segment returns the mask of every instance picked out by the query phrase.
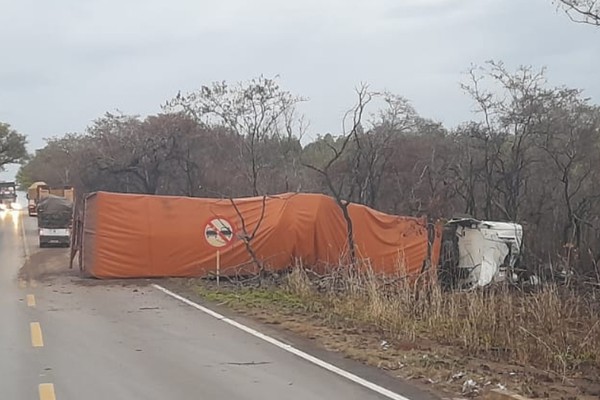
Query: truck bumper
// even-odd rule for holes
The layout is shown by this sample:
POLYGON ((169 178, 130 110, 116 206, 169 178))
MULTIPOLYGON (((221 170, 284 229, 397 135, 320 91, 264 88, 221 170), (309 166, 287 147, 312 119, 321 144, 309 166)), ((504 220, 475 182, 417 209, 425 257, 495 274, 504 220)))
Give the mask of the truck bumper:
POLYGON ((39 240, 40 247, 48 247, 52 246, 65 247, 69 247, 70 245, 70 237, 68 236, 41 236, 40 235, 39 240))

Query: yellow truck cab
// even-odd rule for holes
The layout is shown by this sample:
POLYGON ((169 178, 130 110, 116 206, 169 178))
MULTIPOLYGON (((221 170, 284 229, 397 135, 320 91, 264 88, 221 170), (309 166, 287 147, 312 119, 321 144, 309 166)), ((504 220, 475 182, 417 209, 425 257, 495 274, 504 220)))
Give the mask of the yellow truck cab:
POLYGON ((28 212, 29 216, 37 216, 37 212, 38 194, 37 188, 40 186, 46 186, 46 183, 42 181, 38 181, 29 186, 26 197, 28 201, 28 212))

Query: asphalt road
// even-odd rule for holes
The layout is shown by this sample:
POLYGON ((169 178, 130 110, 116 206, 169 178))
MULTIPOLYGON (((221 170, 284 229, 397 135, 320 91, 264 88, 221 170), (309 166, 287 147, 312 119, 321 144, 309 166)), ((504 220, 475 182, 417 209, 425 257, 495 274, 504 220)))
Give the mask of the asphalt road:
MULTIPOLYGON (((18 280, 19 269, 24 263, 24 245, 29 246, 33 260, 56 257, 64 261, 64 250, 51 250, 37 254, 35 220, 24 215, 5 213, 0 221, 0 399, 21 400, 39 399, 44 400, 99 400, 232 399, 291 400, 324 399, 365 400, 386 398, 197 310, 149 286, 87 282, 62 276, 33 279, 31 274, 18 280)), ((410 398, 417 400, 430 397, 424 395, 410 398)), ((31 267, 38 268, 37 260, 31 267)))

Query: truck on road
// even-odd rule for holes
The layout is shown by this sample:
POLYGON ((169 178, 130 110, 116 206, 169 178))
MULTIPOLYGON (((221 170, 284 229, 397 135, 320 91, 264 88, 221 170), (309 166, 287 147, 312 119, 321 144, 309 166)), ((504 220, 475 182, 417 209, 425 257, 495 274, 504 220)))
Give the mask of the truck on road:
POLYGON ((0 182, 0 210, 4 210, 17 209, 19 208, 17 202, 16 186, 15 182, 0 182))
POLYGON ((73 202, 67 198, 50 194, 41 199, 37 206, 37 213, 39 236, 39 243, 40 247, 46 247, 51 245, 55 245, 69 247, 71 240, 72 217, 73 211, 73 202))
POLYGON ((43 186, 47 186, 45 182, 41 181, 38 181, 29 186, 27 192, 28 208, 28 212, 29 216, 37 216, 38 191, 38 187, 43 186))
POLYGON ((63 197, 72 202, 74 201, 74 188, 71 186, 64 186, 52 187, 48 185, 39 185, 37 188, 37 192, 38 202, 51 195, 57 196, 59 197, 63 197))
POLYGON ((43 182, 36 182, 29 187, 27 196, 29 204, 28 207, 29 216, 36 216, 38 204, 44 199, 51 195, 65 198, 73 203, 74 199, 74 188, 71 186, 66 186, 52 187, 43 182))

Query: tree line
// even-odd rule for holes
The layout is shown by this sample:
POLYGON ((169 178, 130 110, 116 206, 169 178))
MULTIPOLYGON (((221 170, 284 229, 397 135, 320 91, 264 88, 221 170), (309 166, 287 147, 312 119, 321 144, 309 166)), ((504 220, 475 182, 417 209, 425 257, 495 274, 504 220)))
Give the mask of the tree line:
POLYGON ((420 115, 406 98, 393 93, 374 91, 365 84, 356 89, 355 105, 344 115, 342 132, 323 134, 311 141, 303 140, 307 126, 297 106, 307 100, 282 88, 278 80, 262 77, 240 83, 217 82, 188 93, 179 93, 163 105, 161 113, 144 117, 109 112, 93 121, 85 131, 48 139, 45 147, 36 151, 18 172, 18 181, 24 186, 40 179, 52 185, 75 185, 81 193, 103 190, 120 192, 230 198, 292 192, 311 192, 331 194, 342 208, 349 202, 360 203, 391 214, 426 215, 433 220, 466 214, 480 219, 514 221, 524 224, 527 267, 554 266, 594 274, 600 251, 600 108, 585 98, 580 90, 549 85, 544 71, 525 66, 511 71, 499 61, 470 68, 462 87, 476 107, 475 118, 451 129, 420 115))

